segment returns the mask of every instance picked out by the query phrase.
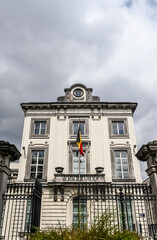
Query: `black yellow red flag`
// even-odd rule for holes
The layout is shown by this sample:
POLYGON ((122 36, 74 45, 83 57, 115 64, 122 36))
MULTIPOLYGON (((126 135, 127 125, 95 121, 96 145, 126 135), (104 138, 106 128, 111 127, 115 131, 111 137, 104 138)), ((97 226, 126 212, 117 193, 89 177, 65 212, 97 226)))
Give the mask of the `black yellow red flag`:
POLYGON ((80 126, 79 126, 76 140, 76 144, 78 145, 80 154, 83 156, 84 156, 82 144, 81 135, 80 126))

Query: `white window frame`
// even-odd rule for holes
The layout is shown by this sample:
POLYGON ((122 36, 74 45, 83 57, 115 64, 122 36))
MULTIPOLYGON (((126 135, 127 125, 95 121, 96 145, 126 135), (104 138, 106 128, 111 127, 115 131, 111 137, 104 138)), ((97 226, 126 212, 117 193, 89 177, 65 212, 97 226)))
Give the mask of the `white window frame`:
POLYGON ((112 134, 117 135, 124 135, 125 133, 124 125, 124 121, 112 121, 112 134), (120 128, 119 124, 122 123, 123 127, 122 125, 123 133, 120 133, 120 128), (114 133, 113 129, 113 125, 115 122, 116 126, 116 133, 114 133))
MULTIPOLYGON (((79 152, 74 150, 72 153, 73 161, 73 170, 72 168, 73 174, 79 174, 79 154, 80 154, 79 152), (78 153, 78 156, 75 156, 75 154, 77 155, 78 153)), ((81 155, 80 158, 80 174, 86 174, 86 155, 84 151, 84 156, 81 155)))
POLYGON ((31 118, 30 129, 30 133, 29 137, 32 139, 33 138, 49 138, 50 130, 50 118, 31 118), (43 135, 41 132, 41 123, 39 128, 39 133, 37 133, 39 134, 35 133, 35 123, 37 122, 42 123, 45 122, 45 132, 43 135))
POLYGON ((123 147, 119 146, 111 145, 110 151, 111 157, 111 164, 112 180, 114 182, 136 182, 135 176, 134 173, 134 168, 132 156, 132 151, 130 145, 127 145, 123 147), (127 160, 128 168, 129 178, 117 178, 116 173, 115 157, 115 153, 116 151, 120 151, 121 152, 126 151, 127 155, 127 160))
POLYGON ((44 150, 32 150, 31 155, 31 165, 30 174, 30 179, 34 179, 36 178, 41 179, 43 178, 44 161, 44 157, 45 153, 44 150), (33 159, 33 152, 37 152, 37 154, 36 163, 32 163, 33 159), (42 156, 43 163, 41 163, 43 164, 39 163, 40 158, 39 154, 41 153, 39 152, 43 152, 43 158, 42 156), (42 173, 42 174, 41 178, 38 178, 38 174, 41 173, 42 173), (42 171, 38 171, 38 167, 42 167, 42 171), (35 173, 35 177, 33 178, 32 176, 31 178, 31 174, 34 173, 35 173), (31 170, 34 166, 36 169, 37 170, 33 171, 31 170))
POLYGON ((73 139, 77 139, 76 138, 78 131, 78 129, 74 132, 74 123, 78 122, 76 123, 78 123, 78 127, 79 127, 79 122, 83 123, 84 123, 84 133, 81 133, 82 140, 83 139, 88 139, 89 137, 89 119, 87 118, 80 118, 80 121, 79 120, 79 118, 70 118, 69 121, 69 138, 73 139))
POLYGON ((73 121, 73 135, 77 135, 79 126, 80 124, 81 136, 85 135, 86 130, 85 132, 86 129, 85 128, 86 123, 85 125, 85 121, 79 121, 81 122, 77 121, 73 121), (77 124, 77 128, 75 133, 75 129, 74 124, 77 124), (84 124, 83 131, 82 133, 82 130, 81 125, 84 124))
POLYGON ((46 121, 40 121, 36 120, 38 121, 34 121, 34 134, 37 135, 45 135, 46 133, 46 123, 47 125, 46 121), (36 124, 39 123, 39 128, 36 128, 36 124), (42 124, 45 123, 45 126, 42 130, 42 124), (36 133, 36 130, 39 129, 39 133, 36 133), (42 133, 42 131, 44 128, 44 133, 42 133))
POLYGON ((125 150, 116 150, 114 151, 115 165, 115 175, 117 179, 129 179, 129 173, 128 158, 127 151, 125 150), (116 168, 118 168, 119 165, 120 169, 119 173, 120 173, 122 177, 119 177, 117 172, 118 172, 116 168), (116 157, 116 152, 118 152, 120 156, 121 157, 116 157), (126 156, 127 157, 123 157, 122 154, 123 153, 125 152, 126 156), (127 167, 127 171, 126 172, 124 171, 124 167, 127 167), (128 176, 126 177, 125 178, 125 173, 127 173, 128 176), (119 160, 120 164, 117 163, 119 160), (126 163, 123 162, 125 161, 126 163))
POLYGON ((116 138, 118 139, 129 138, 129 136, 128 123, 127 118, 108 118, 108 122, 109 134, 109 138, 113 139, 113 138, 117 139, 116 138), (120 134, 119 127, 118 123, 120 122, 123 122, 123 134, 120 134), (117 123, 117 133, 113 133, 113 124, 114 122, 117 123))

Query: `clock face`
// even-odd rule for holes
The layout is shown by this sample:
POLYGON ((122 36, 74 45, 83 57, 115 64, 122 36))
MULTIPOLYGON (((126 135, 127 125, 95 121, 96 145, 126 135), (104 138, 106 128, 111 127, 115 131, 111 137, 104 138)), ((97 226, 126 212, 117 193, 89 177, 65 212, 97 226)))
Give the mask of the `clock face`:
POLYGON ((76 89, 74 92, 74 96, 77 97, 81 97, 83 95, 83 91, 80 89, 76 89))

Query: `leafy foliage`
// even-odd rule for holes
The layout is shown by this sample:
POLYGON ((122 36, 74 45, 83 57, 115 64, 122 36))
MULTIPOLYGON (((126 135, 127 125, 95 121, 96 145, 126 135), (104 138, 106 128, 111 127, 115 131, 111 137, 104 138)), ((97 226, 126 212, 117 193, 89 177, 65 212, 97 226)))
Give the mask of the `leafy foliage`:
POLYGON ((119 231, 117 225, 114 225, 114 216, 112 216, 112 214, 107 211, 99 218, 96 218, 91 226, 87 228, 87 225, 83 228, 78 226, 77 228, 73 228, 63 227, 60 224, 58 228, 53 228, 45 230, 39 230, 29 236, 29 240, 138 240, 142 239, 137 233, 133 232, 123 231, 119 231))

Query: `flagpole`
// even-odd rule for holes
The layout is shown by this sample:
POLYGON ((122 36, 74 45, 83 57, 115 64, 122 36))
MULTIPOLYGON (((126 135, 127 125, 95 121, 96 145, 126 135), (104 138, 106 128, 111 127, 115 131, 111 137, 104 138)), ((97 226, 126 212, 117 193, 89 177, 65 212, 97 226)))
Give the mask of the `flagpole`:
POLYGON ((80 152, 78 152, 79 156, 79 183, 80 181, 80 159, 81 155, 80 152))
MULTIPOLYGON (((79 183, 80 181, 80 159, 81 155, 79 151, 79 183)), ((79 119, 79 130, 80 128, 80 117, 79 119)))

